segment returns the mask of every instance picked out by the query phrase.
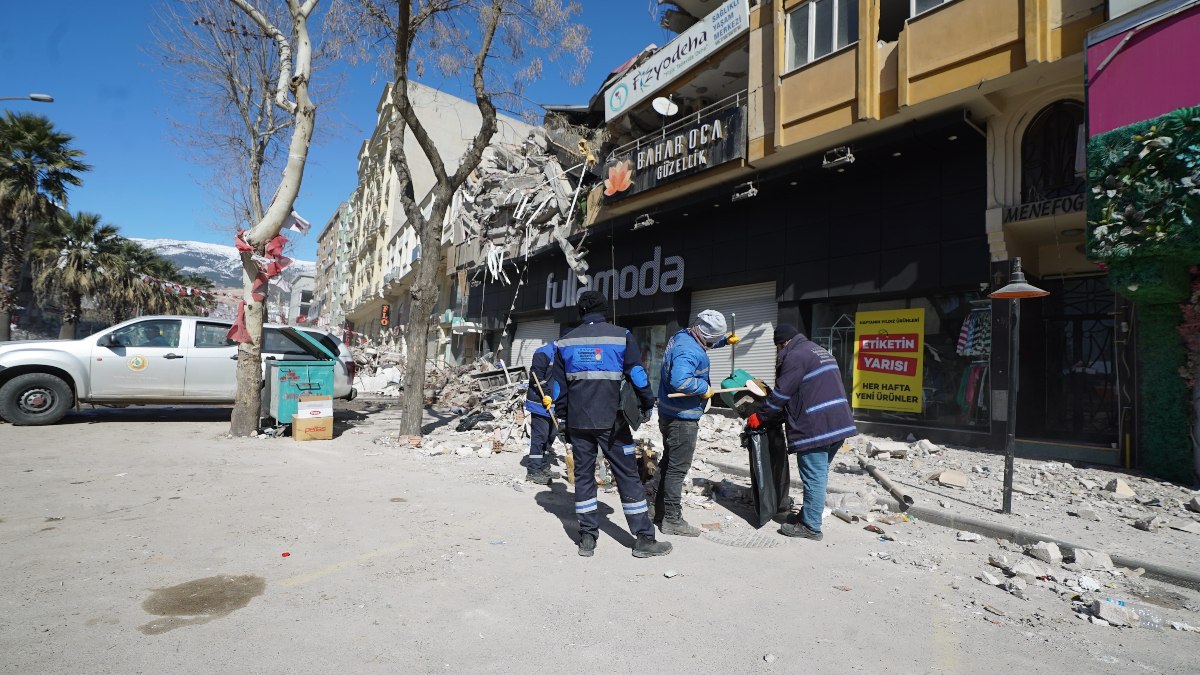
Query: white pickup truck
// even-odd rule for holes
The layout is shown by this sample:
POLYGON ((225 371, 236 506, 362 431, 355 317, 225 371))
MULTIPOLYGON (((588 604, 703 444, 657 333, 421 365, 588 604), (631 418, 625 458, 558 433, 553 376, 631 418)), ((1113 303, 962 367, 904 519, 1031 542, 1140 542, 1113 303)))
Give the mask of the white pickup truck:
MULTIPOLYGON (((0 343, 0 417, 17 425, 43 425, 57 423, 73 406, 83 403, 118 405, 139 404, 233 404, 235 395, 237 346, 225 338, 232 322, 195 316, 147 316, 131 320, 79 340, 17 341, 0 343)), ((264 330, 263 358, 298 360, 327 358, 293 331, 301 330, 340 358, 334 369, 334 398, 354 399, 354 362, 348 347, 326 331, 269 325, 264 330)))

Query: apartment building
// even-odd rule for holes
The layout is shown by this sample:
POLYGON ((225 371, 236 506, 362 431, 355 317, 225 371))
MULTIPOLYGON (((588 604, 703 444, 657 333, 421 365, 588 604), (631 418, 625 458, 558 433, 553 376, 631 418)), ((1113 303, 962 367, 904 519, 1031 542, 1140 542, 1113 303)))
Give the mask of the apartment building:
MULTIPOLYGON (((1011 259, 1020 256, 1032 280, 1052 293, 1046 299, 1025 303, 1018 435, 1022 453, 1120 463, 1119 376, 1121 337, 1133 320, 1085 252, 1083 53, 1086 33, 1107 19, 1106 6, 1092 0, 675 0, 663 24, 681 32, 662 48, 645 50, 610 75, 581 116, 609 131, 583 233, 590 270, 582 279, 570 273, 560 252, 550 247, 529 259, 526 286, 518 292, 491 283, 472 289, 470 312, 489 327, 509 322, 514 363, 570 327, 576 294, 589 287, 609 294, 617 322, 631 328, 654 375, 668 336, 705 308, 721 309, 746 338, 736 353, 737 367, 769 380, 775 366, 770 324, 791 322, 835 353, 853 390, 856 319, 868 312, 917 310, 924 322, 916 390, 903 406, 864 405, 854 410, 863 431, 1003 448, 1007 414, 1007 303, 986 298, 1007 281, 1011 259)), ((713 373, 731 370, 729 349, 713 352, 713 373)))
MULTIPOLYGON (((410 304, 407 292, 414 276, 414 265, 424 256, 399 198, 400 182, 389 160, 391 149, 389 126, 396 116, 391 100, 392 84, 388 83, 383 90, 377 105, 377 123, 372 135, 361 144, 358 160, 358 184, 350 197, 330 219, 322 233, 318 254, 318 275, 328 268, 329 272, 318 279, 316 295, 329 307, 330 325, 341 327, 351 343, 367 341, 390 345, 402 351, 411 337, 405 334, 410 304)), ((418 83, 410 83, 409 97, 438 148, 448 171, 453 171, 482 121, 476 104, 418 83)), ((443 318, 429 337, 431 354, 452 362, 464 358, 462 350, 454 348, 453 318, 457 309, 465 303, 465 294, 447 267, 447 256, 452 254, 452 232, 446 227, 442 249, 434 253, 442 265, 439 300, 435 314, 443 318)), ((411 170, 411 195, 423 209, 429 209, 435 180, 432 169, 416 141, 408 133, 405 148, 411 170)), ((501 114, 494 142, 519 143, 532 130, 528 124, 501 114)))

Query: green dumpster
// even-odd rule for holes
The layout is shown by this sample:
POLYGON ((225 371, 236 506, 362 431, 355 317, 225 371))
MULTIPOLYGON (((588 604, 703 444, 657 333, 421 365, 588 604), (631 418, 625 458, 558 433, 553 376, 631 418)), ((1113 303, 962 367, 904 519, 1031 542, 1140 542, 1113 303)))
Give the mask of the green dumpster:
POLYGON ((280 331, 308 353, 313 359, 268 360, 263 392, 264 415, 274 418, 278 424, 290 424, 298 409, 298 405, 302 397, 327 396, 332 400, 334 392, 334 369, 338 358, 317 341, 306 334, 293 328, 281 328, 280 331))

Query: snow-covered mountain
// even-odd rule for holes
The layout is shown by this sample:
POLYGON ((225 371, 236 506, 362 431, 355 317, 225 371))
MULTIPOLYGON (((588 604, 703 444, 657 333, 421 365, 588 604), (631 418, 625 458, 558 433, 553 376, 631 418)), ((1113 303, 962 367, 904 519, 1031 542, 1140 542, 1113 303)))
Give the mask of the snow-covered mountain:
MULTIPOLYGON (((242 281, 240 258, 235 247, 204 242, 167 239, 132 239, 140 244, 156 252, 163 257, 173 262, 184 272, 199 274, 213 281, 217 287, 239 287, 242 281)), ((293 263, 283 271, 283 275, 288 281, 305 274, 311 275, 315 273, 315 262, 298 260, 293 259, 293 263)))

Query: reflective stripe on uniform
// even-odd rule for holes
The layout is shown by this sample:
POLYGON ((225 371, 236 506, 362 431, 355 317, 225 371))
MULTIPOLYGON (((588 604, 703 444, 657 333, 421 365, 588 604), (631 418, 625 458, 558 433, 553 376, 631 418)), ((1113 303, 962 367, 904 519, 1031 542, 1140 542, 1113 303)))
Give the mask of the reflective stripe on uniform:
POLYGON ((568 381, 583 380, 621 380, 625 377, 623 372, 602 371, 583 371, 567 373, 565 376, 568 381))
POLYGON ((648 512, 648 507, 646 499, 640 501, 631 503, 623 504, 623 510, 626 515, 630 515, 648 512))
POLYGON ((635 455, 635 445, 624 445, 623 450, 625 455, 635 455))
POLYGON ((818 368, 810 372, 803 377, 803 381, 807 381, 823 373, 837 370, 837 364, 830 364, 818 368))
POLYGON ((627 342, 625 337, 596 336, 598 337, 588 337, 566 338, 557 340, 555 344, 559 347, 607 345, 612 345, 625 346, 627 342))
POLYGON ((827 439, 844 434, 852 434, 856 432, 856 427, 852 425, 847 427, 806 439, 799 439, 789 442, 789 448, 797 448, 818 443, 827 439))
POLYGON ((838 398, 814 405, 805 410, 806 413, 810 413, 839 404, 843 404, 847 403, 847 399, 843 398, 838 398))
POLYGON ((598 507, 597 499, 595 498, 594 498, 580 502, 576 502, 575 507, 576 513, 585 513, 595 511, 598 507))

